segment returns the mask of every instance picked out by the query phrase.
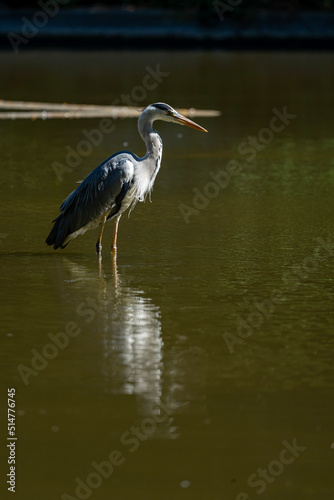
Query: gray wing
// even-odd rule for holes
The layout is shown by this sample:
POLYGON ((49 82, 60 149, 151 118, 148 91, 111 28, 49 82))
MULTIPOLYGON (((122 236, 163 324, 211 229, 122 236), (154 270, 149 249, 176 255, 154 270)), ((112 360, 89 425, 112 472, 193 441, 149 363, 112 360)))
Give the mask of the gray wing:
POLYGON ((60 214, 54 221, 54 226, 46 242, 50 245, 54 244, 54 248, 62 247, 65 240, 68 236, 92 221, 98 219, 109 210, 111 216, 115 214, 120 210, 122 201, 130 186, 133 178, 135 158, 126 153, 121 153, 109 158, 90 173, 78 187, 75 191, 73 191, 63 203, 60 208, 60 214))

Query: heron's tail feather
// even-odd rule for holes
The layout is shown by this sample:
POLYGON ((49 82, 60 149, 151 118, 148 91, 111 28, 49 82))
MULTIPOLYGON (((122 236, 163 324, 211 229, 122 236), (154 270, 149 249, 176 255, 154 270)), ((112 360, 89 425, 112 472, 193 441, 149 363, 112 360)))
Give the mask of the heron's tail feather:
POLYGON ((55 250, 60 247, 62 249, 67 246, 68 242, 64 245, 64 243, 69 233, 69 228, 66 220, 64 220, 64 216, 62 214, 54 220, 54 225, 51 231, 46 240, 46 244, 50 246, 53 245, 55 250))

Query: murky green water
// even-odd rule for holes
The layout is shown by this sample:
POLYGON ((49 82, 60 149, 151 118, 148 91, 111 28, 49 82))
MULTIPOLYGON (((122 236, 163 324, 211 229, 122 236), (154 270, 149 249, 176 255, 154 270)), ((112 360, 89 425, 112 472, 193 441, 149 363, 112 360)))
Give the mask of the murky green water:
MULTIPOLYGON (((168 73, 138 102, 139 106, 161 100, 174 106, 221 109, 222 117, 196 120, 210 131, 209 135, 165 123, 156 125, 164 141, 163 165, 155 184, 152 201, 137 205, 130 218, 123 216, 120 224, 117 263, 109 255, 113 225, 105 228, 102 264, 95 255, 96 230, 74 241, 63 251, 53 252, 44 242, 62 200, 90 170, 110 154, 125 148, 141 155, 144 150, 133 119, 116 121, 115 130, 74 167, 58 178, 52 166, 55 161, 65 164, 66 146, 77 149, 84 133, 99 126, 99 120, 53 121, 17 121, 1 123, 1 210, 0 219, 1 297, 2 435, 6 437, 6 387, 16 388, 17 429, 16 498, 24 500, 72 498, 170 500, 331 499, 333 494, 333 399, 334 197, 333 55, 317 53, 168 53, 164 52, 46 53, 0 54, 1 73, 0 94, 2 98, 59 102, 109 103, 125 94, 141 96, 147 66, 168 73), (249 150, 249 135, 258 141, 249 150), (285 109, 289 117, 274 120, 285 109), (221 185, 210 184, 218 174, 221 185)), ((2 480, 7 472, 7 451, 3 443, 2 480)))

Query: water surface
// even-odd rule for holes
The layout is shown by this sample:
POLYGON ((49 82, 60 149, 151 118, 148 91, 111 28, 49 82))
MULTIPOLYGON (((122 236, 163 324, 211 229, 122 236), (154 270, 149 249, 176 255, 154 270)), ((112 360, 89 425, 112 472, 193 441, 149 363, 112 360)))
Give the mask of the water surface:
POLYGON ((27 52, 20 54, 1 53, 1 97, 8 99, 107 104, 142 85, 148 66, 169 73, 137 106, 163 100, 175 107, 192 107, 222 110, 221 118, 197 118, 209 135, 167 123, 156 124, 164 142, 163 163, 152 194, 152 203, 138 204, 130 217, 121 217, 117 260, 110 257, 112 224, 105 228, 102 263, 95 254, 96 230, 72 242, 64 251, 53 252, 44 242, 61 202, 96 165, 118 150, 128 149, 141 156, 145 151, 133 120, 118 120, 112 133, 74 168, 57 178, 52 162, 66 163, 67 146, 76 150, 86 131, 99 127, 99 120, 1 122, 0 143, 2 156, 0 234, 2 330, 1 361, 3 374, 1 415, 6 415, 6 387, 16 387, 17 417, 17 499, 22 500, 73 498, 240 500, 248 498, 329 500, 333 493, 333 360, 334 144, 333 105, 334 63, 332 53, 304 53, 132 52, 97 53, 27 52), (107 461, 114 449, 119 451, 111 477, 101 478, 93 464, 107 461), (223 176, 229 161, 238 161, 238 169, 219 187, 212 186, 212 174, 223 176), (263 131, 283 109, 291 116, 280 131, 263 131), (250 137, 261 138, 255 153, 244 152, 250 137), (297 442, 297 452, 280 455, 286 446, 297 442), (75 491, 77 478, 87 483, 92 487, 75 491), (258 468, 267 469, 270 478, 258 477, 258 468), (44 351, 50 359, 35 358, 44 351))

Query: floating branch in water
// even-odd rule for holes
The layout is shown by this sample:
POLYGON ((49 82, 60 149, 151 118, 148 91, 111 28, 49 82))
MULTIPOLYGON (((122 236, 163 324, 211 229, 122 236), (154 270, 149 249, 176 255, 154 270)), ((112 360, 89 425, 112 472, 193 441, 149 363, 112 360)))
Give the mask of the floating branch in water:
MULTIPOLYGON (((79 104, 57 103, 29 102, 21 101, 9 101, 0 99, 0 109, 11 110, 0 112, 0 119, 9 119, 13 120, 18 119, 68 119, 91 118, 107 117, 116 118, 132 118, 139 117, 142 111, 141 108, 126 106, 113 106, 93 105, 79 104)), ((193 108, 188 109, 178 108, 177 111, 186 116, 193 117, 199 116, 204 117, 213 117, 221 115, 220 111, 214 110, 201 110, 193 108)))

